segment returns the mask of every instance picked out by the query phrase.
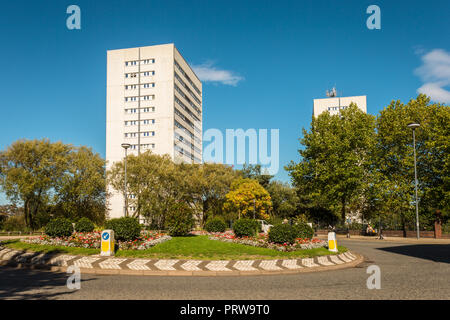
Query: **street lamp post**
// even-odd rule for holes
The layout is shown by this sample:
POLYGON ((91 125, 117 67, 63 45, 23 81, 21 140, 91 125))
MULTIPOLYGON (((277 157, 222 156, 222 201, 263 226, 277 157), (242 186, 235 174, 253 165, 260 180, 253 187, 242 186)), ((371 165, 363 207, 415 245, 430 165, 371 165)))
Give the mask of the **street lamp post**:
POLYGON ((124 197, 125 199, 124 204, 125 202, 124 209, 124 215, 127 216, 128 216, 128 208, 127 189, 127 149, 132 146, 128 143, 122 143, 121 145, 125 150, 124 172, 124 197))
POLYGON ((415 196, 416 216, 416 223, 417 239, 421 238, 420 237, 419 226, 418 203, 418 184, 417 173, 416 158, 415 137, 415 129, 421 126, 417 123, 411 123, 407 125, 407 126, 412 129, 413 137, 414 158, 414 163, 415 183, 415 196))

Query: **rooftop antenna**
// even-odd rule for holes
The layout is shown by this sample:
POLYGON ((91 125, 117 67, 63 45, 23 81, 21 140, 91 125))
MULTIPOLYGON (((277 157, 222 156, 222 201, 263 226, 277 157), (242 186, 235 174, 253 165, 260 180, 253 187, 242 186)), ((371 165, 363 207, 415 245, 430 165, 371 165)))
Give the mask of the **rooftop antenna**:
POLYGON ((334 86, 330 91, 328 90, 326 91, 326 95, 329 97, 336 97, 337 95, 336 87, 334 86))

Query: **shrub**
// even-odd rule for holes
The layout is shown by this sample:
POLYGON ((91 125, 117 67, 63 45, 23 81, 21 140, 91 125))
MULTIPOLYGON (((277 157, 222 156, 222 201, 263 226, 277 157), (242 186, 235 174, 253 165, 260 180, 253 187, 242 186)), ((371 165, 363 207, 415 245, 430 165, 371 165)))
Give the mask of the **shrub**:
POLYGON ((8 217, 5 215, 0 215, 0 230, 3 230, 3 223, 8 217))
POLYGON ((169 235, 174 236, 184 236, 189 234, 192 229, 194 225, 193 212, 192 208, 188 204, 180 202, 171 206, 166 222, 167 229, 169 233, 169 235))
POLYGON ((291 244, 294 243, 297 236, 297 232, 295 228, 292 226, 288 224, 279 224, 270 228, 269 233, 268 240, 271 242, 280 244, 287 243, 291 244))
POLYGON ((135 239, 139 238, 141 230, 141 226, 136 218, 128 217, 122 217, 120 218, 115 218, 110 220, 106 222, 105 227, 107 229, 111 229, 114 231, 115 239, 125 241, 135 240, 135 239))
POLYGON ((226 225, 223 219, 219 217, 213 217, 213 218, 208 220, 205 225, 205 227, 206 231, 211 232, 224 232, 226 228, 226 225))
POLYGON ((314 235, 314 231, 308 224, 300 222, 293 226, 296 232, 296 237, 299 238, 304 238, 311 239, 314 235))
POLYGON ((52 218, 52 217, 48 211, 41 210, 43 211, 38 211, 35 217, 34 218, 34 222, 37 226, 39 228, 45 227, 50 221, 52 218))
POLYGON ((248 237, 255 236, 257 232, 259 229, 259 224, 256 220, 244 218, 238 220, 233 223, 233 230, 235 234, 237 237, 241 237, 248 236, 248 237))
POLYGON ((284 219, 280 217, 276 216, 271 216, 267 221, 269 224, 274 225, 282 224, 282 223, 284 219))
POLYGON ((26 227, 25 220, 23 215, 14 215, 16 216, 11 216, 4 220, 2 227, 3 231, 25 231, 26 227))
POLYGON ((79 219, 77 223, 75 225, 75 230, 78 232, 90 232, 94 231, 95 226, 91 220, 85 217, 84 217, 80 219, 79 219))
POLYGON ((69 219, 63 218, 58 218, 51 220, 45 227, 45 232, 48 236, 53 237, 67 237, 73 234, 73 226, 69 219))
POLYGON ((450 221, 442 225, 442 233, 446 234, 450 233, 450 221))

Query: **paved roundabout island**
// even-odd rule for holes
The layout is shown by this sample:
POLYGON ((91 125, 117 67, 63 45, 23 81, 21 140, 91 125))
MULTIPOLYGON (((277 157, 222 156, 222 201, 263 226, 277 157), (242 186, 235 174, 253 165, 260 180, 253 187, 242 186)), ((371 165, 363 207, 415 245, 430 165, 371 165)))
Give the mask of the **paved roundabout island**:
POLYGON ((321 271, 353 267, 363 262, 363 257, 356 253, 348 251, 337 255, 318 256, 313 258, 248 260, 189 260, 167 259, 136 259, 94 256, 80 256, 74 255, 41 253, 16 250, 0 246, 0 265, 41 269, 64 272, 71 266, 78 266, 82 273, 103 274, 141 275, 180 276, 225 276, 271 274, 282 274, 321 271))

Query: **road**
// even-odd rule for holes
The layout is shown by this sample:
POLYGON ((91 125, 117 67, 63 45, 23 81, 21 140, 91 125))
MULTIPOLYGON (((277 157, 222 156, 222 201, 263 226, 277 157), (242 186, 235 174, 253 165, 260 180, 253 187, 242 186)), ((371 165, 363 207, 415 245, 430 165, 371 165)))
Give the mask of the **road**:
POLYGON ((341 244, 365 256, 367 261, 357 267, 341 270, 289 275, 224 277, 183 277, 95 275, 82 275, 81 290, 71 290, 66 287, 67 274, 23 269, 15 269, 0 267, 0 299, 167 299, 245 299, 419 299, 450 299, 450 244, 421 244, 410 242, 355 240, 339 240, 341 244), (381 271, 381 289, 368 289, 366 283, 369 276, 366 272, 369 265, 378 265, 381 271))

